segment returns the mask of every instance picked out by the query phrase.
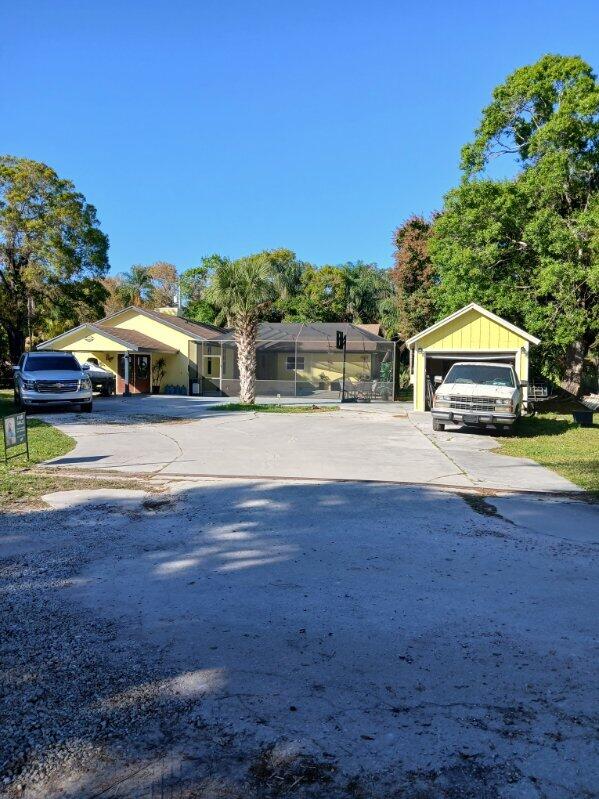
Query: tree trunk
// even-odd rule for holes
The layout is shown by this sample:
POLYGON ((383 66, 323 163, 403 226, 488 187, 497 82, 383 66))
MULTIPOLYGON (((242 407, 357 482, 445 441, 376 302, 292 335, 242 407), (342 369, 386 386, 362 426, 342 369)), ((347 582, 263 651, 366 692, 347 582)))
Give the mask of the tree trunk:
POLYGON ((7 335, 10 359, 13 366, 17 364, 21 355, 24 351, 25 343, 25 335, 24 331, 9 324, 6 323, 3 325, 7 335))
POLYGON ((566 354, 566 370, 563 378, 561 382, 561 388, 576 397, 580 394, 584 359, 587 351, 587 347, 583 341, 577 341, 569 345, 566 354))
POLYGON ((253 321, 249 321, 238 326, 235 333, 238 350, 238 363, 240 382, 240 401, 244 404, 254 404, 256 392, 256 353, 257 323, 253 321))

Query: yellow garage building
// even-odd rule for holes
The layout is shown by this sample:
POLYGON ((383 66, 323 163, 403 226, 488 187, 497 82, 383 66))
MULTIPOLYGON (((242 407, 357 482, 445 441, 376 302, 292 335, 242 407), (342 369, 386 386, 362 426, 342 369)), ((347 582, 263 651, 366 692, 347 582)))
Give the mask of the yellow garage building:
MULTIPOLYGON (((539 339, 475 303, 470 304, 424 330, 406 341, 410 356, 410 380, 414 390, 414 410, 421 411, 429 410, 436 377, 444 378, 452 364, 462 361, 488 361, 512 364, 520 380, 528 382, 530 345, 539 345, 539 339)), ((527 400, 527 387, 523 395, 527 400)))

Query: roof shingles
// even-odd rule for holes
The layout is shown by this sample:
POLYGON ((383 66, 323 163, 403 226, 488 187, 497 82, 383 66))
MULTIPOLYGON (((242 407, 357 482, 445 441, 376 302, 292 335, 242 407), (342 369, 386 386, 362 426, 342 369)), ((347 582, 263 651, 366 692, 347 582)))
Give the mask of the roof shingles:
POLYGON ((97 328, 103 331, 112 337, 119 340, 125 344, 130 345, 138 349, 167 353, 178 353, 177 349, 156 340, 140 332, 120 327, 116 328, 105 325, 97 325, 97 328))

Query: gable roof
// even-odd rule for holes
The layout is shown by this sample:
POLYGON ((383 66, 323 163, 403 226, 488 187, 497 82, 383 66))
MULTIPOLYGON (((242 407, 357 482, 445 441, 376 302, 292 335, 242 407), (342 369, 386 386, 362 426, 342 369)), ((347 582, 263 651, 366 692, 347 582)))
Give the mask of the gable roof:
POLYGON ((120 340, 129 347, 149 351, 156 351, 168 353, 175 353, 180 351, 173 347, 162 343, 151 337, 137 331, 124 328, 113 328, 102 325, 97 327, 100 332, 115 340, 120 340))
POLYGON ((420 339, 460 317, 473 310, 481 314, 481 315, 502 326, 533 344, 538 345, 540 340, 518 327, 475 303, 470 303, 454 313, 444 318, 420 332, 405 341, 405 346, 410 346, 415 342, 420 339))
POLYGON ((84 323, 40 344, 35 348, 41 350, 52 349, 54 344, 61 339, 79 331, 87 330, 102 335, 127 348, 134 351, 154 351, 166 353, 176 353, 179 351, 175 348, 164 344, 148 336, 139 332, 123 328, 113 328, 103 325, 88 323, 84 323))
POLYGON ((222 328, 206 323, 200 323, 180 317, 174 315, 161 313, 157 311, 135 306, 128 306, 101 319, 95 324, 102 325, 129 311, 134 311, 167 326, 185 333, 197 340, 213 339, 219 336, 224 332, 222 328))

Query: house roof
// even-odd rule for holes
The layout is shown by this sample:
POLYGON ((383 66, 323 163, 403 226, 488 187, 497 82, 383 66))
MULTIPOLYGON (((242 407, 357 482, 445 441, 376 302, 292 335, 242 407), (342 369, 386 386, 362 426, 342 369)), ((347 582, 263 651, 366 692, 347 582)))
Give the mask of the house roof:
POLYGON ((470 303, 454 313, 446 317, 406 340, 405 345, 410 346, 418 340, 464 315, 473 310, 478 312, 483 316, 508 329, 533 344, 538 345, 540 340, 518 327, 475 303, 470 303))
POLYGON ((123 328, 114 328, 100 324, 84 323, 38 345, 36 349, 53 349, 53 347, 60 339, 77 332, 87 330, 102 335, 131 350, 136 351, 154 351, 166 353, 178 353, 177 349, 156 340, 144 334, 131 330, 123 328))
POLYGON ((154 351, 168 353, 176 353, 178 350, 155 339, 137 331, 124 328, 113 328, 103 325, 96 325, 97 331, 111 338, 135 349, 147 351, 154 351))
POLYGON ((380 336, 381 330, 381 323, 364 324, 360 323, 355 326, 379 336, 380 336))
MULTIPOLYGON (((265 322, 259 325, 257 341, 262 342, 298 342, 308 343, 335 342, 337 331, 342 331, 347 337, 348 342, 390 343, 387 340, 363 326, 345 322, 325 323, 321 322, 299 323, 287 323, 265 322)), ((234 340, 234 330, 227 330, 218 337, 218 341, 229 341, 234 340)))
POLYGON ((105 317, 97 322, 98 325, 104 325, 111 320, 119 316, 128 311, 134 311, 167 326, 185 333, 194 339, 199 340, 213 339, 218 337, 223 333, 223 329, 207 323, 200 323, 170 314, 165 314, 154 310, 133 306, 129 306, 105 317))

